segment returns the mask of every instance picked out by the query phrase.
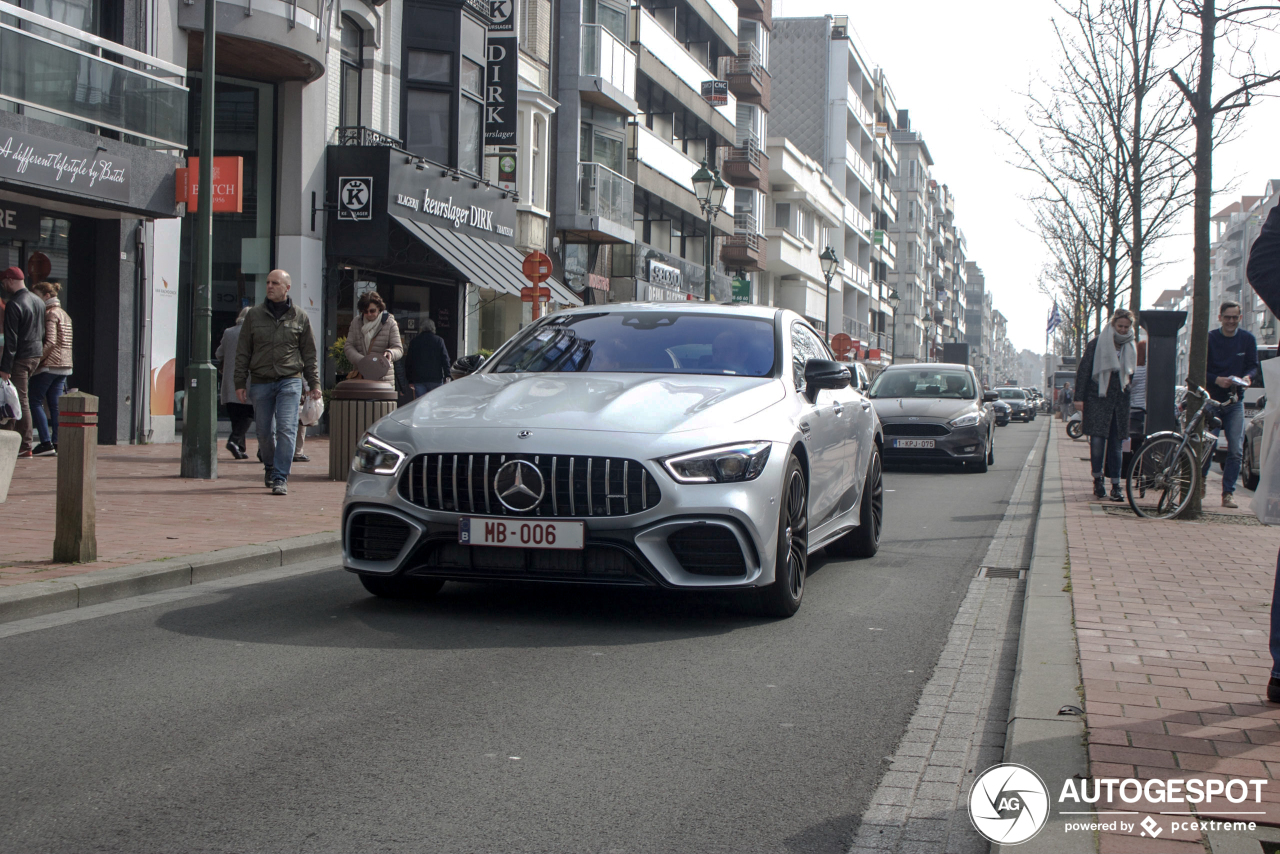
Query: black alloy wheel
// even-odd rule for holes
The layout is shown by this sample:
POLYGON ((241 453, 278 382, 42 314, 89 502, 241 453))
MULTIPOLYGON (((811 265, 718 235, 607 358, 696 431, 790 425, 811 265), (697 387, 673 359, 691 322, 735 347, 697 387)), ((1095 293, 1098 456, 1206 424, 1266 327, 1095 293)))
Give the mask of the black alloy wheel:
POLYGON ((778 541, 775 562, 775 578, 772 584, 758 591, 759 612, 765 616, 784 618, 793 616, 800 607, 807 572, 808 546, 807 484, 802 467, 796 457, 791 456, 784 481, 782 506, 780 510, 778 541))
POLYGON ((364 574, 360 574, 359 578, 365 589, 370 593, 381 598, 394 599, 425 599, 434 596, 443 586, 445 582, 441 579, 396 577, 389 577, 364 574))
POLYGON ((1243 487, 1252 490, 1256 490, 1260 480, 1260 473, 1256 471, 1255 453, 1252 445, 1246 437, 1244 443, 1241 470, 1243 487))
POLYGON ((873 452, 868 468, 860 505, 859 526, 852 531, 827 546, 826 551, 832 555, 865 558, 874 556, 877 552, 883 528, 884 506, 883 463, 878 446, 873 452))

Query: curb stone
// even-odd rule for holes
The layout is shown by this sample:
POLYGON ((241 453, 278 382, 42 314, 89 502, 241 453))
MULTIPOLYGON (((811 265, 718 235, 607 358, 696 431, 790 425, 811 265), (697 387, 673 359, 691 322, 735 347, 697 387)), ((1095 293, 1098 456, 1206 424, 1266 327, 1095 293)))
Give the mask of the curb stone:
POLYGON ((0 589, 0 623, 9 622, 169 589, 327 557, 340 556, 341 538, 338 532, 332 531, 163 560, 99 570, 80 577, 30 582, 0 589))
MULTIPOLYGON (((1097 850, 1095 834, 1078 831, 1065 833, 1067 821, 1094 820, 1089 816, 1061 816, 1056 814, 1057 798, 1064 780, 1077 775, 1089 776, 1084 718, 1056 714, 1063 705, 1081 706, 1081 682, 1071 596, 1066 590, 1067 549, 1064 500, 1057 442, 1051 432, 1044 463, 1040 506, 1026 588, 1019 648, 1003 762, 1024 765, 1039 774, 1049 789, 1050 817, 1044 829, 1035 837, 1035 851, 1050 854, 1094 854, 1097 850)), ((1020 847, 992 845, 993 854, 1010 854, 1020 847)))

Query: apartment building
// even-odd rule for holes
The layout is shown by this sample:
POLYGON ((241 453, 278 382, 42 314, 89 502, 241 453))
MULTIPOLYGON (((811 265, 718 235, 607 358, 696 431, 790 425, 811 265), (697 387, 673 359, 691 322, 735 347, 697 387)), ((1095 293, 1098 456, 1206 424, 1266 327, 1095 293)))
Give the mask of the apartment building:
POLYGON ((1241 328, 1248 330, 1257 338, 1259 346, 1276 346, 1280 341, 1276 318, 1249 286, 1245 272, 1249 252, 1270 211, 1280 200, 1280 178, 1267 182, 1262 196, 1245 196, 1211 217, 1216 231, 1212 247, 1211 288, 1211 325, 1215 325, 1218 308, 1225 299, 1242 303, 1241 328))
POLYGON ((975 262, 966 261, 964 267, 964 298, 965 302, 964 341, 969 344, 971 364, 984 384, 990 387, 993 383, 990 342, 991 330, 991 308, 990 295, 986 293, 985 277, 981 269, 975 262))
POLYGON ((606 0, 563 0, 558 9, 560 29, 554 223, 566 279, 588 302, 697 299, 730 300, 735 287, 725 270, 733 270, 749 289, 750 276, 764 267, 763 189, 770 83, 768 68, 771 7, 768 0, 684 0, 660 5, 650 0, 631 6, 606 0), (722 210, 708 221, 695 194, 693 176, 704 162, 731 185, 722 210), (709 252, 712 270, 710 283, 705 276, 709 252))
MULTIPOLYGON (((487 3, 480 0, 300 0, 285 4, 228 0, 218 3, 214 155, 219 189, 213 217, 213 344, 243 307, 263 300, 267 272, 280 267, 292 274, 291 298, 311 319, 321 353, 347 330, 359 295, 377 288, 410 339, 431 319, 454 355, 498 344, 526 318, 520 262, 528 249, 546 248, 549 214, 547 129, 556 106, 550 95, 551 24, 549 0, 487 3)), ((107 443, 174 440, 192 345, 195 168, 200 149, 204 0, 165 0, 144 4, 25 0, 0 5, 7 54, 22 73, 0 75, 0 199, 15 227, 0 234, 0 261, 63 284, 64 303, 76 325, 77 386, 101 397, 100 440, 107 443), (84 166, 78 180, 51 166, 16 167, 27 156, 84 166)), ((555 279, 546 283, 554 305, 578 304, 581 299, 555 279)), ((327 363, 326 385, 340 378, 327 363)))
MULTIPOLYGON (((864 349, 889 347, 886 319, 891 316, 887 279, 897 264, 898 252, 890 230, 898 215, 898 200, 889 187, 898 173, 899 155, 891 134, 897 104, 883 70, 871 65, 844 17, 776 18, 771 63, 774 81, 772 132, 810 160, 820 165, 843 200, 842 217, 825 239, 841 261, 830 285, 831 333, 846 332, 864 349)), ((816 289, 783 291, 779 304, 798 311, 822 330, 826 325, 824 281, 816 289)), ((782 211, 790 216, 792 208, 783 206, 782 211)), ((771 203, 776 216, 779 204, 771 203)), ((775 220, 774 228, 786 228, 775 220)))

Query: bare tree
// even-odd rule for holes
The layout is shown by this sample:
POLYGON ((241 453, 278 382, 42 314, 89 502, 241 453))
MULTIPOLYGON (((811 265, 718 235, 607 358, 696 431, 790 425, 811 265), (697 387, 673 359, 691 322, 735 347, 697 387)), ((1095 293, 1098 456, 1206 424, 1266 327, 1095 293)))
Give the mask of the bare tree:
MULTIPOLYGON (((1207 344, 1210 317, 1212 157, 1217 135, 1228 133, 1265 86, 1280 81, 1280 69, 1258 70, 1253 49, 1259 36, 1275 28, 1280 20, 1280 3, 1258 0, 1175 0, 1185 30, 1192 42, 1188 55, 1180 68, 1171 69, 1169 75, 1189 106, 1195 131, 1195 146, 1191 161, 1194 178, 1194 244, 1192 320, 1189 351, 1189 382, 1202 387, 1206 380, 1207 344), (1214 95, 1215 72, 1225 94, 1214 95), (1225 49, 1219 54, 1219 41, 1225 49)), ((1201 508, 1200 495, 1194 495, 1183 516, 1198 517, 1201 508)))

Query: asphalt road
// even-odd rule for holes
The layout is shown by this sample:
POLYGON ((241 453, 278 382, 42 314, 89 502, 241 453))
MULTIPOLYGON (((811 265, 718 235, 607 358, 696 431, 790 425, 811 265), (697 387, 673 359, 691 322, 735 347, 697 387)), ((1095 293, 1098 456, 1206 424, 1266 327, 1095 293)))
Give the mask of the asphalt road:
POLYGON ((0 639, 0 851, 11 852, 819 852, 843 853, 903 731, 1043 420, 998 429, 997 465, 986 475, 940 471, 889 471, 885 544, 873 560, 836 562, 815 556, 802 610, 790 621, 759 620, 718 599, 627 592, 450 584, 430 603, 387 602, 368 597, 352 575, 333 569, 0 639))

